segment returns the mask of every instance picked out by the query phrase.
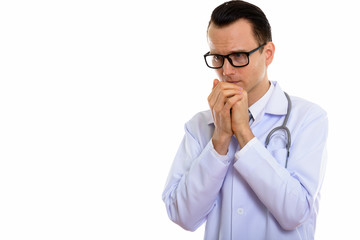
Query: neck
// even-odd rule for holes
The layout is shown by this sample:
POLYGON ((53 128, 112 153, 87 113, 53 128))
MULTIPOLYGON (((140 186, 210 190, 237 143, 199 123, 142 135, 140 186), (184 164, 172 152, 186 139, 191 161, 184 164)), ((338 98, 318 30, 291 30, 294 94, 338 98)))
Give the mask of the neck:
POLYGON ((270 88, 271 82, 268 80, 264 80, 263 82, 259 83, 259 85, 254 89, 249 92, 248 93, 248 104, 249 108, 251 106, 258 101, 261 97, 265 95, 265 94, 268 90, 270 88))

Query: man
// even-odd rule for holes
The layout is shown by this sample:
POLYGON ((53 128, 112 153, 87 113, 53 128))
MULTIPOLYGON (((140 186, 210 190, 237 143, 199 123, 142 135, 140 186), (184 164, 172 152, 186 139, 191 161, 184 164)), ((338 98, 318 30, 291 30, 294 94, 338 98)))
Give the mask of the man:
POLYGON ((208 99, 210 110, 198 113, 185 126, 185 135, 174 160, 163 194, 163 199, 170 219, 185 229, 193 231, 206 222, 205 239, 243 239, 247 240, 268 239, 314 239, 316 220, 319 206, 320 190, 325 170, 326 156, 325 148, 328 124, 326 112, 316 105, 297 97, 288 97, 281 89, 278 83, 269 81, 266 70, 273 60, 275 48, 271 38, 271 30, 267 18, 258 7, 243 1, 230 1, 219 6, 213 11, 208 28, 208 40, 210 52, 204 55, 206 63, 210 68, 214 68, 219 78, 213 81, 213 87, 208 99))

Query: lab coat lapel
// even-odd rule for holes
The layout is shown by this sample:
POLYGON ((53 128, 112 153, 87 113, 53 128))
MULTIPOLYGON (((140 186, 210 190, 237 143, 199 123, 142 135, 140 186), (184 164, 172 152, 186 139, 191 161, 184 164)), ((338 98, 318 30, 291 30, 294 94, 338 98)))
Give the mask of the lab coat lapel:
POLYGON ((278 115, 286 115, 287 111, 288 103, 287 99, 283 91, 277 82, 273 82, 274 84, 274 90, 268 102, 265 107, 265 113, 269 114, 278 115))

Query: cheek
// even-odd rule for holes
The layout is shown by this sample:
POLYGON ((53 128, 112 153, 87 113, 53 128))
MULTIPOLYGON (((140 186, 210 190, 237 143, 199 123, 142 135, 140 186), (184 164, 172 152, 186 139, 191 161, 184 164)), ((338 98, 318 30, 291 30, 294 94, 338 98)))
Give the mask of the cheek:
POLYGON ((220 80, 222 80, 223 74, 222 68, 218 69, 215 69, 216 73, 218 76, 220 80))
POLYGON ((251 74, 255 80, 256 81, 261 81, 264 77, 266 73, 266 67, 262 64, 258 62, 259 63, 252 65, 250 71, 251 69, 251 74))

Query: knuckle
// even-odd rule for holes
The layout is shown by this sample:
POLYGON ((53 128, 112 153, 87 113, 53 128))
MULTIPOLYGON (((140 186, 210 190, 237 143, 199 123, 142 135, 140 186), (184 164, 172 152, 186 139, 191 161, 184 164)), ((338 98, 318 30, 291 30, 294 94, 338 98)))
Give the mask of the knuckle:
POLYGON ((221 111, 220 114, 220 115, 223 119, 226 118, 227 114, 225 111, 221 111))
POLYGON ((224 85, 223 82, 219 82, 217 86, 220 90, 223 90, 224 89, 224 85))
POLYGON ((214 106, 213 108, 214 112, 218 114, 219 113, 221 112, 221 108, 218 106, 214 106))
POLYGON ((213 92, 211 92, 208 96, 207 100, 208 99, 209 102, 213 97, 213 92))
POLYGON ((233 97, 228 100, 228 101, 230 104, 234 104, 237 100, 236 96, 233 97))

